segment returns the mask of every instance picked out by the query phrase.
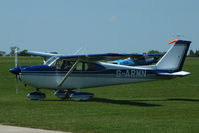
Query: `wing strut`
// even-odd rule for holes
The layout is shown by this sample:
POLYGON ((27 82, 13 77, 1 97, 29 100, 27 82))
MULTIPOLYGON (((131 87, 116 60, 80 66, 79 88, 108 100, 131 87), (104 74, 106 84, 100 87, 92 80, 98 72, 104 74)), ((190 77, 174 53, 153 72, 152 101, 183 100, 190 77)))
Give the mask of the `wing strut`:
POLYGON ((79 59, 77 60, 76 61, 70 69, 66 74, 60 83, 59 82, 58 88, 60 88, 64 82, 70 75, 76 67, 79 62, 79 59))

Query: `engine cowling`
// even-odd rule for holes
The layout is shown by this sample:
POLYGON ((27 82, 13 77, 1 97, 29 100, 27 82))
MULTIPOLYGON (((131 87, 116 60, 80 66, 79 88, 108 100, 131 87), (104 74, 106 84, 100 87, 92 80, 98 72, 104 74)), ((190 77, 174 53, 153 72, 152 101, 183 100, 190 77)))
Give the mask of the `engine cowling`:
POLYGON ((30 98, 32 100, 41 100, 45 98, 46 98, 46 97, 45 93, 37 92, 34 92, 30 93, 27 95, 29 99, 30 98))

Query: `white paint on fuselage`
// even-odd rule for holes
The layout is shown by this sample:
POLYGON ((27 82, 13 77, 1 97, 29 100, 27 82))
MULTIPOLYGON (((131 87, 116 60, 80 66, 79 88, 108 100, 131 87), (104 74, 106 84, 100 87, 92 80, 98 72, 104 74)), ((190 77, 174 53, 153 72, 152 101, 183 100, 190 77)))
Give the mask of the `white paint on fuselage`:
MULTIPOLYGON (((72 73, 70 76, 63 84, 60 88, 64 89, 69 88, 84 88, 102 86, 118 84, 141 82, 147 81, 156 80, 155 76, 157 75, 153 74, 148 74, 147 75, 146 70, 151 70, 151 68, 144 68, 128 66, 118 65, 100 62, 99 64, 104 66, 107 70, 115 70, 115 73, 107 74, 106 73, 102 74, 94 72, 86 73, 77 73, 79 74, 72 73)), ((29 72, 23 73, 23 70, 21 74, 21 79, 24 84, 27 84, 37 88, 56 89, 59 84, 62 80, 66 74, 53 72, 51 73, 31 73, 27 73, 29 72)))
MULTIPOLYGON (((104 77, 101 75, 86 76, 80 75, 82 76, 75 75, 77 74, 72 74, 63 84, 61 87, 62 89, 69 88, 84 88, 102 86, 118 84, 131 83, 138 82, 142 82, 147 81, 154 80, 156 79, 146 78, 127 78, 115 77, 115 73, 114 75, 107 75, 112 77, 104 77)), ((37 88, 41 88, 56 89, 59 84, 59 83, 64 77, 64 75, 60 76, 52 76, 54 75, 49 76, 45 76, 39 75, 40 76, 34 75, 23 75, 22 73, 21 77, 22 81, 23 82, 37 88)))

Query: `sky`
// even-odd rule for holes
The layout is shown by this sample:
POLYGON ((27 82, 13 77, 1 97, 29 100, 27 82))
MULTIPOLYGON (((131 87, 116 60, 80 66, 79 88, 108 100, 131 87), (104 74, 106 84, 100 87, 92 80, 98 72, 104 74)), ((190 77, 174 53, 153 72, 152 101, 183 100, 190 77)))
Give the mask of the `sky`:
POLYGON ((150 50, 167 51, 170 46, 168 42, 176 38, 186 40, 192 41, 190 49, 199 50, 199 7, 198 9, 199 1, 197 0, 0 0, 0 51, 5 51, 9 54, 11 46, 16 46, 20 48, 20 50, 27 50, 45 52, 56 52, 64 54, 73 54, 114 53, 130 53, 134 52, 141 53, 146 52, 150 50))

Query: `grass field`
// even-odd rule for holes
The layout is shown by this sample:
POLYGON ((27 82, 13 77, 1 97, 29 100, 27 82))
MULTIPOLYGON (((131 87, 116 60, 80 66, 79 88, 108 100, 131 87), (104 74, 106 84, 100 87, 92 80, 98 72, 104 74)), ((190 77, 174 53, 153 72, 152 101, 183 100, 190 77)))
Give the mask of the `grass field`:
MULTIPOLYGON (((9 69, 14 66, 14 58, 8 57, 0 57, 0 123, 4 124, 47 129, 67 131, 82 133, 161 133, 194 133, 199 132, 199 58, 187 58, 183 70, 191 72, 192 74, 183 78, 178 78, 171 80, 149 82, 132 84, 118 85, 105 87, 91 88, 82 90, 88 92, 95 93, 95 97, 90 101, 83 102, 69 101, 61 101, 55 97, 51 91, 47 90, 42 90, 48 95, 45 101, 32 101, 28 99, 26 95, 30 92, 35 90, 30 87, 25 88, 20 82, 19 85, 19 91, 17 95, 15 92, 15 76, 8 72, 9 69)), ((31 58, 19 57, 19 65, 39 64, 43 62, 40 58, 31 58)))

